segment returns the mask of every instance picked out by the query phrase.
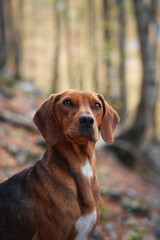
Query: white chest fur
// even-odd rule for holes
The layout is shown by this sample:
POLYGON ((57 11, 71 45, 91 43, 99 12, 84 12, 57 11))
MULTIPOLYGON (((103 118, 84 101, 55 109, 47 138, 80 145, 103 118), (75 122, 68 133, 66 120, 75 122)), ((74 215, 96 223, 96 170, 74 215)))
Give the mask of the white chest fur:
POLYGON ((75 240, 87 240, 88 236, 92 230, 96 222, 97 217, 97 213, 95 209, 92 213, 82 216, 78 219, 75 225, 77 232, 78 232, 76 237, 75 240))
POLYGON ((93 172, 90 164, 88 158, 85 164, 82 168, 82 172, 84 176, 85 174, 86 178, 87 176, 89 180, 92 178, 93 174, 93 172))

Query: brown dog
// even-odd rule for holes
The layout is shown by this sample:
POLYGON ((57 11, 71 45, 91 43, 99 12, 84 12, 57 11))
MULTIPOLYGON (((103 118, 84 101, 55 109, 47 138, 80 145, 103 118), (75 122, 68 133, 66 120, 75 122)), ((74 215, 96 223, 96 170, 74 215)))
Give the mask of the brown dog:
POLYGON ((48 144, 48 149, 44 155, 43 159, 37 162, 34 166, 19 173, 0 185, 0 240, 86 240, 94 229, 99 219, 101 211, 101 200, 97 178, 95 171, 95 163, 96 159, 95 152, 95 144, 98 139, 100 130, 103 138, 108 143, 112 143, 114 138, 114 133, 119 120, 117 113, 105 102, 102 96, 93 92, 69 90, 61 93, 51 95, 40 107, 37 111, 33 119, 39 130, 48 144))

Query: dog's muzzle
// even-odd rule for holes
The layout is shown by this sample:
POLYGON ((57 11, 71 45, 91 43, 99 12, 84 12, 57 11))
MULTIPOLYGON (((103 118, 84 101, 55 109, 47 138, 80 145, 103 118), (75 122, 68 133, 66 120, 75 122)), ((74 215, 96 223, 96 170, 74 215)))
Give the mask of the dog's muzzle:
POLYGON ((94 124, 94 120, 92 116, 88 115, 83 115, 79 118, 80 128, 80 135, 83 137, 88 137, 92 139, 93 139, 94 135, 93 124, 94 124))

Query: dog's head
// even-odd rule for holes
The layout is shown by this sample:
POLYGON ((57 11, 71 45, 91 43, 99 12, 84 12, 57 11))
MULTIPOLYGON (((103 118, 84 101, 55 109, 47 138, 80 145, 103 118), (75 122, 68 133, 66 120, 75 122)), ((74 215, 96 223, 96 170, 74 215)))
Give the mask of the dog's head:
POLYGON ((45 139, 48 144, 55 145, 59 140, 62 137, 66 138, 67 140, 76 142, 80 144, 84 144, 88 141, 92 141, 96 142, 99 136, 99 132, 101 131, 102 137, 107 143, 112 143, 114 140, 114 135, 116 127, 119 122, 119 118, 118 115, 109 104, 107 104, 102 95, 93 92, 85 91, 72 90, 68 90, 58 94, 52 94, 39 108, 35 114, 33 120, 37 126, 42 135, 45 139))

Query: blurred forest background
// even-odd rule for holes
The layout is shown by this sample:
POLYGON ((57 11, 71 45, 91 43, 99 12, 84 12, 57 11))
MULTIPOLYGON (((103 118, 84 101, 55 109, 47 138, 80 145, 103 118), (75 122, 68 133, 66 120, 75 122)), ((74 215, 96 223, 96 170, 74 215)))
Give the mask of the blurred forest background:
POLYGON ((0 0, 0 168, 0 181, 4 180, 25 167, 31 164, 42 155, 44 144, 32 122, 32 117, 37 107, 51 94, 70 88, 95 91, 101 93, 120 115, 121 122, 116 134, 116 138, 114 144, 110 146, 105 145, 101 140, 98 144, 97 151, 98 160, 97 165, 99 179, 104 202, 101 221, 92 239, 112 239, 145 240, 160 239, 160 102, 159 86, 160 80, 160 0, 43 0, 0 0))

